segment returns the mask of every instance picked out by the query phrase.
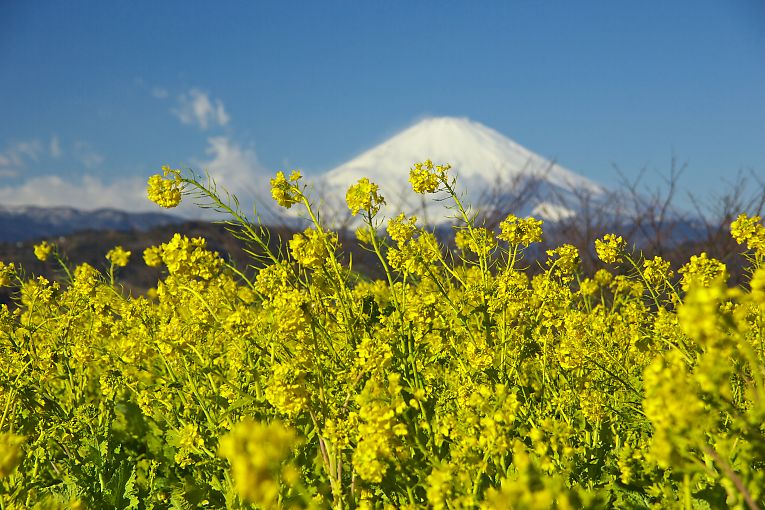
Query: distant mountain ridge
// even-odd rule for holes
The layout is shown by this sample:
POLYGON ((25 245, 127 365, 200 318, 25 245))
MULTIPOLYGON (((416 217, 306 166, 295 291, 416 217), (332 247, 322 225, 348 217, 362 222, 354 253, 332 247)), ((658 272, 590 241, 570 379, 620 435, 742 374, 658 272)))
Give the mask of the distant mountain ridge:
POLYGON ((17 242, 40 238, 50 238, 87 230, 114 230, 119 231, 142 230, 183 222, 184 219, 164 213, 142 212, 129 212, 107 208, 86 211, 70 207, 8 206, 0 206, 0 242, 17 242))

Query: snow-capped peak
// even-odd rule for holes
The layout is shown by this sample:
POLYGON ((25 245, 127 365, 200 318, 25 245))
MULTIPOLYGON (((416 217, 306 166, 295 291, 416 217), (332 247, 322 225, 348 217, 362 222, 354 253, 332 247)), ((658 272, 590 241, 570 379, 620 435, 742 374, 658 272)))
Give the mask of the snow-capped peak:
MULTIPOLYGON (((505 191, 501 187, 512 187, 522 181, 534 180, 562 193, 583 192, 598 196, 604 191, 601 187, 588 179, 562 167, 527 149, 493 129, 467 118, 449 117, 433 117, 423 119, 380 144, 364 152, 357 157, 329 171, 320 178, 325 205, 333 204, 340 212, 346 189, 363 176, 378 184, 389 205, 384 211, 386 216, 396 215, 399 211, 412 212, 422 207, 422 198, 412 193, 408 183, 409 170, 414 163, 429 159, 438 164, 451 163, 453 174, 457 176, 459 189, 468 191, 468 201, 481 208, 480 197, 488 192, 495 193, 495 199, 505 191)), ((428 221, 439 223, 447 219, 449 211, 428 205, 428 221)))

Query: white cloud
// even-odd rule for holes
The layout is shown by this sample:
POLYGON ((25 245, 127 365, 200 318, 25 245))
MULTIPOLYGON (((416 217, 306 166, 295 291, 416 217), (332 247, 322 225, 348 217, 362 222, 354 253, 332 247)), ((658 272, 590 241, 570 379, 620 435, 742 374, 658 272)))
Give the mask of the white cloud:
POLYGON ((93 168, 103 163, 105 159, 101 154, 97 152, 89 142, 79 141, 74 144, 74 149, 75 155, 80 162, 88 168, 93 168))
POLYGON ((50 154, 53 158, 59 158, 62 154, 61 146, 60 145, 60 141, 57 135, 54 135, 51 139, 49 146, 49 150, 50 154))
POLYGON ((225 136, 208 137, 208 146, 204 152, 209 158, 192 160, 193 165, 201 171, 207 171, 214 179, 218 185, 238 197, 245 213, 252 211, 253 201, 264 218, 270 218, 273 214, 273 201, 270 194, 270 187, 269 178, 272 177, 271 172, 261 165, 253 146, 244 146, 225 136))
MULTIPOLYGON (((71 178, 53 174, 30 176, 22 182, 5 185, 0 180, 0 204, 10 206, 33 205, 42 207, 67 206, 85 210, 111 208, 129 211, 165 211, 146 199, 146 177, 126 177, 107 182, 92 173, 82 172, 79 176, 71 178)), ((243 144, 227 136, 212 136, 207 138, 204 156, 190 159, 192 166, 200 172, 207 171, 215 180, 218 186, 238 196, 244 213, 251 213, 253 201, 264 220, 276 217, 270 193, 269 178, 273 175, 259 163, 256 151, 251 144, 243 144)), ((59 155, 63 153, 58 135, 54 135, 47 145, 34 141, 15 144, 0 154, 0 178, 24 175, 19 170, 35 158, 59 155)), ((71 146, 71 153, 87 168, 101 164, 105 160, 87 141, 78 141, 71 146)), ((193 218, 209 218, 218 214, 198 208, 191 199, 185 199, 180 207, 166 211, 172 214, 193 218)))
POLYGON ((212 100, 209 95, 197 89, 192 89, 187 93, 182 94, 179 98, 179 107, 171 111, 185 124, 196 125, 204 130, 212 126, 224 126, 228 124, 230 118, 222 102, 218 99, 212 100))
POLYGON ((207 138, 208 146, 204 151, 209 157, 203 160, 195 159, 194 164, 200 168, 209 172, 214 179, 233 193, 247 191, 260 183, 256 182, 265 175, 265 171, 258 161, 255 150, 251 147, 244 147, 224 135, 207 138))
POLYGON ((13 142, 7 145, 4 151, 0 152, 0 172, 7 177, 15 175, 21 169, 25 167, 28 162, 37 162, 44 151, 42 143, 36 139, 20 141, 13 142))
MULTIPOLYGON (((85 210, 101 208, 112 208, 130 211, 165 211, 146 199, 146 179, 142 177, 128 177, 105 183, 100 177, 89 174, 69 179, 56 175, 45 175, 29 178, 18 185, 0 186, 0 205, 34 205, 42 207, 67 206, 85 210)), ((268 174, 258 161, 254 147, 240 144, 226 136, 208 137, 204 158, 192 159, 193 166, 201 171, 207 170, 220 186, 237 195, 242 201, 242 206, 246 213, 251 210, 250 200, 258 200, 258 210, 264 212, 270 205, 270 199, 263 205, 259 196, 269 197, 268 174)), ((181 216, 201 218, 211 216, 194 205, 192 200, 184 200, 180 207, 166 211, 181 216)), ((87 142, 77 142, 74 147, 74 153, 79 157, 92 157, 92 147, 87 142)), ((6 170, 0 166, 0 178, 6 170)))
POLYGON ((57 175, 45 175, 38 177, 34 177, 17 186, 0 187, 0 203, 11 206, 18 205, 34 205, 43 207, 58 206, 69 206, 86 210, 101 208, 112 208, 128 210, 157 210, 157 206, 153 204, 145 197, 146 189, 145 179, 131 178, 121 179, 108 184, 93 176, 87 174, 77 181, 66 181, 57 175))
POLYGON ((40 141, 35 139, 35 140, 16 142, 14 150, 23 156, 34 161, 38 161, 40 155, 43 151, 42 145, 40 141))
POLYGON ((18 185, 0 186, 0 206, 70 207, 85 211, 103 208, 121 210, 131 212, 163 212, 182 217, 197 219, 210 219, 215 215, 211 212, 200 208, 191 200, 185 198, 177 208, 164 209, 149 200, 146 195, 147 181, 144 177, 126 177, 110 182, 105 182, 99 177, 87 174, 77 178, 65 179, 57 175, 48 175, 30 178, 18 185))

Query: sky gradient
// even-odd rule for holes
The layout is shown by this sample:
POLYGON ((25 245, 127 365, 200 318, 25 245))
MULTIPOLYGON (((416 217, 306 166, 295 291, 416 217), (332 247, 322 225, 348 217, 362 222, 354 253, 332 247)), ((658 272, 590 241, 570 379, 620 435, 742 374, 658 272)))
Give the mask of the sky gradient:
POLYGON ((705 197, 738 172, 751 170, 765 176, 765 3, 760 0, 708 0, 625 2, 600 1, 410 2, 98 2, 26 2, 18 0, 0 4, 0 205, 28 203, 147 209, 139 194, 145 180, 163 164, 219 171, 224 175, 262 176, 299 167, 311 176, 332 169, 425 116, 462 116, 478 121, 580 174, 608 186, 619 182, 615 167, 630 177, 647 168, 646 184, 659 186, 673 156, 687 166, 682 189, 705 197))

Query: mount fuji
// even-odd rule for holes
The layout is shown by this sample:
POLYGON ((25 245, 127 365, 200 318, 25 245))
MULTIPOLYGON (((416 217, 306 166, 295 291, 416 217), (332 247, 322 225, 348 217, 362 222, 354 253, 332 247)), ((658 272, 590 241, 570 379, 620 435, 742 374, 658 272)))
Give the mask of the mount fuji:
POLYGON ((413 193, 408 181, 410 169, 414 163, 430 159, 436 164, 452 164, 451 174, 457 177, 457 189, 465 203, 469 204, 484 217, 512 214, 532 215, 552 222, 572 216, 577 212, 566 204, 575 196, 599 197, 605 193, 605 189, 596 183, 561 166, 527 149, 493 129, 467 118, 447 117, 432 117, 420 121, 353 159, 323 174, 320 183, 315 188, 322 200, 322 206, 335 220, 350 225, 358 222, 349 218, 345 204, 345 191, 363 176, 379 185, 387 204, 381 213, 389 218, 401 212, 415 214, 426 223, 436 225, 450 222, 455 212, 447 207, 448 201, 438 201, 413 193))

